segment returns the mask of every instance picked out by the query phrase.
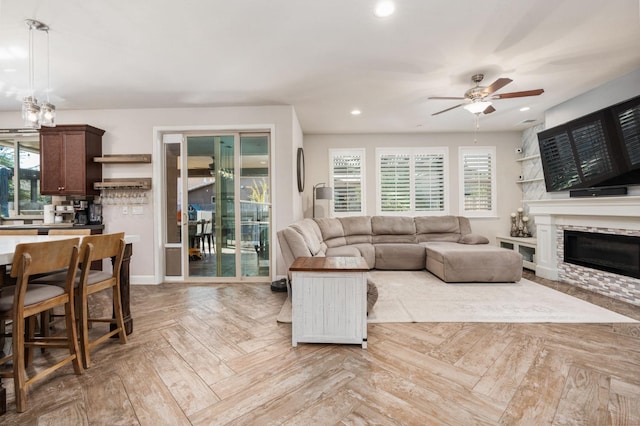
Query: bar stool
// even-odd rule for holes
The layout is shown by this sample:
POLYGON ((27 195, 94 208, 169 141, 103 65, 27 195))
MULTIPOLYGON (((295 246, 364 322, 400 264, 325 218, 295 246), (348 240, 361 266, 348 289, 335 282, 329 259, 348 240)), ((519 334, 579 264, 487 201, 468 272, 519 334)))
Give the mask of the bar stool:
MULTIPOLYGON (((121 344, 127 343, 121 304, 120 283, 120 272, 126 244, 124 240, 124 233, 115 233, 113 234, 96 234, 83 237, 80 252, 81 269, 75 280, 75 287, 76 315, 80 324, 80 347, 82 355, 83 364, 85 368, 90 368, 90 349, 117 334, 121 344), (89 296, 93 294, 112 287, 114 318, 94 318, 89 316, 88 307, 89 296), (109 323, 112 329, 92 341, 89 338, 89 326, 94 323, 109 323), (91 270, 91 262, 105 259, 111 259, 113 267, 111 272, 95 270, 91 270)), ((34 283, 45 284, 61 285, 64 272, 41 277, 33 281, 34 283)))
POLYGON ((27 389, 34 383, 67 364, 72 362, 75 374, 81 374, 83 369, 80 360, 81 356, 78 344, 74 304, 74 282, 76 278, 79 259, 78 238, 35 243, 17 244, 11 270, 11 276, 17 279, 15 285, 5 287, 0 290, 0 321, 12 320, 12 354, 0 359, 0 365, 13 361, 12 371, 2 371, 0 377, 14 379, 16 410, 23 413, 26 409, 27 389), (35 337, 34 326, 25 327, 25 321, 44 311, 58 306, 63 306, 65 314, 66 336, 35 337), (29 377, 26 368, 33 355, 33 347, 66 348, 70 354, 41 372, 29 377), (64 285, 58 286, 30 284, 29 279, 32 274, 41 274, 58 270, 66 268, 64 285))

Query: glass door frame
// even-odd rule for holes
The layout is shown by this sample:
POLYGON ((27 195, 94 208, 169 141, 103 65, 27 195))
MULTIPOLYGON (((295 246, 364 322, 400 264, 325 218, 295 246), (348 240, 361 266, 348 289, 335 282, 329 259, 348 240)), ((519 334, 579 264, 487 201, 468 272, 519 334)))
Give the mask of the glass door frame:
MULTIPOLYGON (((268 134, 269 140, 269 173, 268 182, 271 189, 270 200, 275 199, 275 189, 273 184, 275 159, 273 154, 275 141, 275 125, 258 125, 254 126, 210 126, 154 127, 155 142, 154 147, 154 157, 160 161, 154 161, 154 181, 161 183, 154 185, 154 198, 159 208, 155 209, 156 237, 161 242, 157 246, 156 259, 162 259, 156 262, 154 270, 155 282, 207 282, 211 283, 228 282, 271 282, 276 273, 276 261, 274 253, 276 233, 273 224, 273 220, 270 221, 269 237, 271 242, 269 246, 269 276, 241 276, 241 250, 236 250, 236 277, 191 277, 188 273, 188 229, 186 241, 183 236, 181 244, 167 243, 167 237, 166 233, 167 225, 175 215, 171 209, 165 208, 167 200, 165 180, 165 173, 166 167, 164 154, 165 143, 175 143, 180 142, 181 162, 180 168, 186 167, 186 156, 187 136, 200 135, 234 135, 234 143, 238 148, 238 155, 234 157, 236 179, 234 183, 236 194, 239 194, 240 184, 240 157, 239 152, 240 136, 245 134, 252 135, 257 133, 268 134), (179 247, 182 251, 181 262, 181 269, 182 275, 166 276, 166 249, 175 249, 179 247), (171 136, 171 142, 165 142, 164 136, 171 136)), ((236 241, 241 241, 240 198, 236 197, 235 201, 236 205, 235 214, 236 227, 235 232, 236 241)), ((182 198, 181 202, 184 207, 187 198, 186 179, 182 183, 182 198)), ((270 217, 274 217, 275 211, 270 204, 270 217)), ((186 212, 182 212, 182 220, 184 221, 186 212)), ((183 225, 180 232, 185 233, 183 225)))

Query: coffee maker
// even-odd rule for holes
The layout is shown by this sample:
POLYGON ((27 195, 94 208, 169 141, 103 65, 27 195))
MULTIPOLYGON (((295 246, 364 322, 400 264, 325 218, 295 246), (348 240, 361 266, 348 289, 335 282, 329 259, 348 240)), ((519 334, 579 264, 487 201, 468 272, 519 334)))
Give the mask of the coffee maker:
POLYGON ((80 225, 87 225, 89 222, 89 201, 83 200, 74 200, 73 203, 74 213, 75 211, 74 219, 74 223, 80 225))

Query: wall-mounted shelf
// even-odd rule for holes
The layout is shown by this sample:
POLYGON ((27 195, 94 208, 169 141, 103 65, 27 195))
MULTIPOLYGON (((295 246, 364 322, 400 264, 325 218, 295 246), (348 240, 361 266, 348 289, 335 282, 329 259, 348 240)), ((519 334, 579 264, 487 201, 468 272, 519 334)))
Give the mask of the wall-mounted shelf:
POLYGON ((105 179, 101 182, 96 182, 93 187, 97 190, 107 190, 112 189, 117 190, 128 189, 147 190, 151 189, 152 178, 114 178, 112 179, 105 179))
POLYGON ((530 179, 525 179, 517 181, 515 182, 520 184, 525 183, 529 183, 542 181, 545 179, 543 178, 534 178, 530 179))
POLYGON ((105 155, 101 157, 95 157, 93 162, 104 163, 151 163, 151 154, 126 154, 122 155, 105 155))
POLYGON ((532 160, 540 158, 540 155, 531 155, 533 156, 528 156, 516 159, 515 161, 520 162, 526 161, 528 160, 532 160))

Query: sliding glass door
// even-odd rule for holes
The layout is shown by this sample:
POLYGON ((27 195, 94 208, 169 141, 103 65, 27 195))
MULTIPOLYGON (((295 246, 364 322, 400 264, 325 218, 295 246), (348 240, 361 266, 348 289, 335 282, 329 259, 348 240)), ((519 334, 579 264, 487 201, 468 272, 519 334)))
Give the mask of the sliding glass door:
POLYGON ((167 210, 178 209, 178 228, 173 232, 168 224, 165 251, 167 258, 167 277, 180 277, 197 281, 223 278, 228 281, 268 281, 270 274, 270 192, 269 155, 270 137, 268 133, 183 134, 179 142, 176 138, 165 144, 165 154, 167 197, 167 210), (180 261, 176 259, 179 251, 180 261))

